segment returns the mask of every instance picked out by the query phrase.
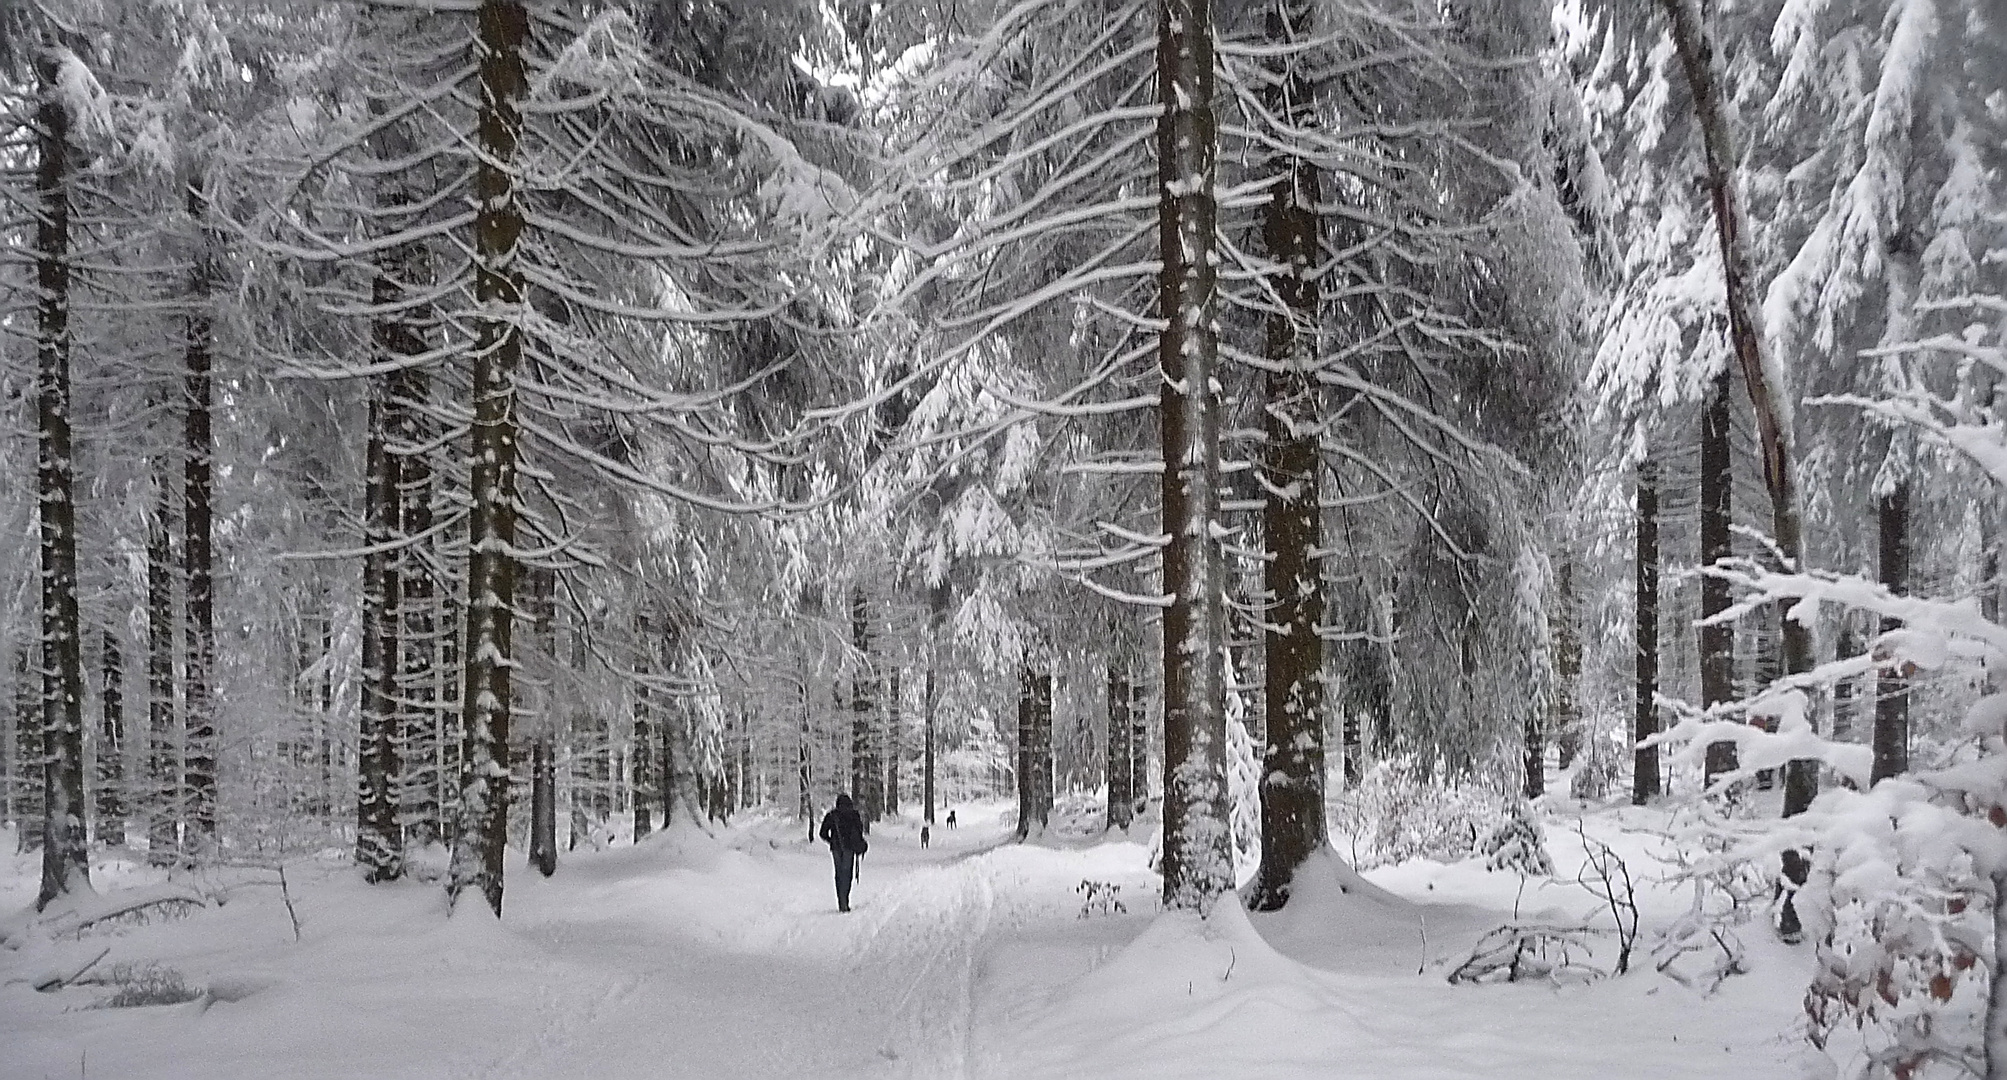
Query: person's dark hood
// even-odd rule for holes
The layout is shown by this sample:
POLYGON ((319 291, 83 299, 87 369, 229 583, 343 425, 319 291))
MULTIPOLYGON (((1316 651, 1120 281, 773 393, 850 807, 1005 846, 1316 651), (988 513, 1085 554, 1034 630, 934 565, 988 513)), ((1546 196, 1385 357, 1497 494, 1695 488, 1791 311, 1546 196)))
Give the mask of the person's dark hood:
POLYGON ((851 798, 848 794, 840 794, 836 797, 835 806, 837 810, 848 810, 852 809, 853 805, 851 798))

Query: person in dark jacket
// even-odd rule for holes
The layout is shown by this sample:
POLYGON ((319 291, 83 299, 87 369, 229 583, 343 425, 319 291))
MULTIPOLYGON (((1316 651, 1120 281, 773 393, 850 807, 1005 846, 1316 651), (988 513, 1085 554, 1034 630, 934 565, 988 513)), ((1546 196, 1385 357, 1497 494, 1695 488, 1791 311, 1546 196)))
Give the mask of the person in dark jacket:
POLYGON ((819 837, 830 845, 834 864, 836 893, 840 912, 849 912, 849 897, 856 858, 869 851, 862 820, 848 794, 839 794, 833 809, 826 814, 819 829, 819 837))

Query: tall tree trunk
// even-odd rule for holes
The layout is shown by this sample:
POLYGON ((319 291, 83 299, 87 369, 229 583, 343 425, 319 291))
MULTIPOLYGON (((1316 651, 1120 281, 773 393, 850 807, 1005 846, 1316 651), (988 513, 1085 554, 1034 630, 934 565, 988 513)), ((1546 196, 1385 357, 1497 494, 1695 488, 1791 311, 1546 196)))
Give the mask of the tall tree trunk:
MULTIPOLYGON (((1725 367, 1714 378, 1701 424, 1700 471, 1700 565, 1706 568, 1731 555, 1732 487, 1730 436, 1731 372, 1725 367)), ((1734 699, 1734 628, 1730 624, 1702 625, 1697 632, 1703 705, 1711 706, 1734 699)), ((1711 618, 1728 609, 1730 599, 1728 582, 1708 574, 1701 579, 1701 618, 1711 618)), ((1734 742, 1710 743, 1705 752, 1704 776, 1707 784, 1738 767, 1734 742)))
POLYGON ((1133 803, 1133 781, 1130 771, 1132 760, 1129 744, 1131 729, 1129 713, 1130 693, 1127 677, 1120 667, 1112 662, 1108 673, 1107 724, 1107 786, 1106 829, 1127 828, 1132 819, 1133 803))
MULTIPOLYGON (((19 821, 20 786, 23 780, 23 765, 19 743, 21 726, 32 707, 28 702, 27 670, 28 666, 25 650, 16 651, 9 713, 6 724, 0 726, 0 824, 13 824, 19 821)), ((38 772, 34 779, 38 787, 41 780, 38 772)))
POLYGON ((148 517, 147 565, 148 683, 147 803, 148 864, 162 868, 179 860, 179 827, 183 818, 174 663, 173 502, 164 460, 156 458, 151 467, 155 498, 148 517))
POLYGON ((1574 581, 1574 557, 1564 548, 1559 558, 1556 576, 1556 604, 1550 620, 1553 642, 1555 686, 1552 701, 1550 728, 1553 732, 1557 751, 1557 763, 1562 770, 1571 769, 1580 754, 1583 740, 1578 693, 1581 664, 1581 644, 1576 625, 1577 609, 1574 581))
POLYGON ((47 758, 44 752, 43 688, 40 667, 31 660, 29 648, 24 646, 16 652, 14 718, 15 766, 10 785, 15 818, 18 822, 17 849, 21 853, 44 848, 45 830, 44 795, 47 782, 47 758))
POLYGON ((1029 838, 1036 813, 1036 801, 1034 772, 1036 709, 1033 671, 1027 663, 1020 670, 1018 707, 1016 789, 1017 813, 1016 838, 1021 841, 1029 838))
POLYGON ((884 809, 889 816, 898 814, 900 807, 899 776, 902 753, 901 724, 902 670, 895 662, 890 673, 886 712, 887 744, 886 748, 884 809))
POLYGON ((216 843, 219 745, 213 693, 213 669, 216 652, 214 627, 212 521, 212 335, 210 307, 214 276, 210 263, 207 205, 199 175, 188 187, 186 204, 189 215, 197 224, 199 250, 191 282, 191 312, 188 318, 186 350, 184 453, 184 691, 186 734, 183 750, 188 822, 197 843, 209 845, 216 843))
MULTIPOLYGON (((355 855, 368 883, 392 881, 402 876, 404 849, 396 784, 400 775, 397 695, 399 670, 398 613, 400 593, 396 550, 398 523, 398 461, 387 445, 396 409, 382 378, 371 387, 368 409, 365 462, 364 555, 363 563, 358 781, 355 855)), ((377 362, 382 363, 394 355, 393 329, 380 320, 376 328, 377 362)), ((390 285, 379 275, 375 299, 380 306, 390 298, 390 285)))
POLYGON ((554 754, 551 736, 546 734, 535 737, 531 746, 532 791, 529 860, 542 876, 549 877, 554 874, 557 863, 557 850, 555 842, 556 820, 556 784, 554 754))
POLYGON ((475 295, 480 308, 473 376, 473 418, 465 681, 461 696, 467 743, 461 818, 448 891, 455 900, 465 888, 479 891, 497 918, 501 915, 510 772, 509 731, 512 610, 517 563, 515 550, 517 430, 514 408, 514 379, 522 349, 519 313, 524 300, 522 272, 517 264, 524 215, 512 170, 522 123, 519 104, 526 91, 525 47, 530 23, 524 6, 515 0, 482 0, 478 10, 480 103, 476 178, 475 295))
MULTIPOLYGON (((1772 515, 1772 539, 1791 571, 1804 571, 1803 511, 1795 471, 1795 430, 1783 369, 1765 357, 1757 289, 1751 265, 1748 226, 1734 174, 1738 159, 1728 122, 1719 51, 1697 0, 1660 0, 1670 18, 1674 46, 1686 75, 1704 145, 1709 189, 1719 240, 1731 344, 1753 407, 1772 515)), ((1793 601, 1782 601, 1780 606, 1785 670, 1789 676, 1809 672, 1814 664, 1810 629, 1785 615, 1793 601)), ((1816 794, 1816 766, 1810 761, 1794 761, 1788 765, 1784 816, 1802 812, 1816 794)))
POLYGON ((1662 790, 1658 747, 1641 745, 1659 731, 1657 707, 1659 649, 1658 636, 1659 607, 1658 480, 1656 467, 1648 459, 1638 464, 1635 512, 1635 573, 1634 596, 1635 688, 1633 733, 1634 748, 1632 803, 1644 806, 1658 797, 1662 790))
MULTIPOLYGON (((1856 679, 1849 678, 1836 681, 1833 691, 1833 714, 1831 739, 1836 742, 1851 741, 1854 736, 1854 716, 1856 679)), ((1858 654, 1861 647, 1850 621, 1844 621, 1841 626, 1835 641, 1835 658, 1843 660, 1858 654)))
POLYGON ((1131 699, 1129 708, 1130 732, 1129 745, 1130 757, 1129 776, 1131 799, 1130 819, 1145 812, 1150 794, 1150 775, 1148 753, 1148 710, 1147 687, 1138 681, 1130 686, 1131 699))
POLYGON ((797 814, 804 823, 808 842, 814 842, 816 826, 813 799, 813 766, 811 746, 813 735, 810 704, 811 689, 808 667, 805 656, 800 672, 800 697, 799 740, 797 750, 797 814))
POLYGON ((1035 738, 1033 768, 1036 823, 1042 831, 1048 823, 1054 803, 1055 772, 1053 746, 1053 678, 1050 673, 1040 672, 1033 679, 1033 699, 1035 710, 1034 734, 1035 738))
POLYGON ((101 716, 96 763, 98 833, 101 843, 124 845, 126 807, 124 793, 125 722, 123 704, 123 658, 117 633, 109 627, 101 628, 101 716))
POLYGON ((40 56, 41 96, 37 111, 38 145, 37 195, 40 207, 35 255, 40 299, 37 324, 39 456, 39 496, 43 753, 45 757, 44 838, 41 883, 35 906, 39 912, 62 894, 90 891, 83 758, 81 632, 77 595, 74 463, 70 427, 71 401, 69 309, 69 118, 61 87, 63 64, 78 62, 66 53, 51 51, 40 56))
MULTIPOLYGON (((440 840, 444 834, 439 786, 442 715, 436 696, 439 627, 435 569, 429 554, 437 549, 426 537, 433 527, 431 465, 425 454, 414 451, 429 435, 421 411, 429 392, 426 374, 414 368, 399 373, 392 388, 398 403, 394 430, 400 525, 403 544, 395 571, 399 580, 401 612, 401 676, 397 683, 397 728, 402 734, 404 771, 399 800, 409 825, 408 843, 422 846, 440 840)), ((412 345, 429 345, 406 319, 412 345)))
MULTIPOLYGON (((1317 167, 1305 157, 1280 157, 1274 164, 1278 177, 1264 210, 1263 235, 1269 258, 1280 267, 1269 278, 1283 307, 1266 315, 1265 358, 1273 367, 1266 373, 1262 474, 1263 528, 1270 557, 1263 563, 1265 664, 1264 746, 1260 797, 1262 860, 1250 903, 1258 910, 1277 910, 1287 903, 1295 870, 1327 842, 1324 801, 1323 646, 1317 630, 1323 621, 1324 597, 1316 553, 1321 541, 1321 463, 1317 444, 1318 400, 1314 378, 1320 293, 1313 269, 1320 260, 1317 209, 1321 193, 1317 167)), ((1314 90, 1297 68, 1298 57, 1273 61, 1267 96, 1274 116, 1294 126, 1315 124, 1314 90)), ((1265 18, 1269 46, 1290 47, 1309 28, 1310 12, 1299 0, 1275 0, 1265 18)))
MULTIPOLYGON (((1907 677, 1899 663, 1888 663, 1881 667, 1872 734, 1873 756, 1871 782, 1902 774, 1909 769, 1909 735, 1907 677)), ((1900 595, 1908 592, 1910 550, 1908 541, 1910 486, 1906 479, 1878 498, 1877 509, 1880 581, 1890 592, 1900 595)), ((1901 620, 1884 617, 1879 628, 1884 635, 1902 627, 1901 620)))
POLYGON ((1222 547, 1213 532, 1219 521, 1220 403, 1215 371, 1218 344, 1215 260, 1217 131, 1214 110, 1213 18, 1210 0, 1159 0, 1156 57, 1161 111, 1157 126, 1161 274, 1157 311, 1166 324, 1160 335, 1160 442, 1162 457, 1163 590, 1170 598, 1163 616, 1164 789, 1162 870, 1164 907, 1204 912, 1234 885, 1225 755, 1227 740, 1222 663, 1225 643, 1222 547))
POLYGON ((635 705, 633 740, 634 752, 630 755, 632 793, 631 810, 633 823, 632 834, 637 843, 652 832, 652 800, 653 787, 650 724, 647 718, 646 687, 638 687, 635 705))
POLYGON ((852 763, 851 780, 853 799, 867 830, 879 817, 882 779, 879 775, 874 745, 872 657, 868 599, 863 588, 857 585, 852 591, 852 615, 853 645, 860 655, 860 667, 852 681, 852 763))

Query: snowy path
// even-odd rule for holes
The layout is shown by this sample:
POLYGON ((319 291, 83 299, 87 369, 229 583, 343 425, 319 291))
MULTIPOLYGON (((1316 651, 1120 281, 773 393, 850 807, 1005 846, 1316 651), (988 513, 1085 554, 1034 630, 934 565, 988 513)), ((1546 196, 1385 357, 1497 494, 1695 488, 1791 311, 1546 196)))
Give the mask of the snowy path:
MULTIPOLYGON (((366 1080, 629 1080, 690 1077, 694 1080, 1025 1080, 1093 1075, 1529 1080, 1616 1075, 1706 1080, 1732 1060, 1760 1075, 1784 1075, 1803 959, 1771 944, 1756 949, 1762 970, 1705 1000, 1650 972, 1588 987, 1449 987, 1441 976, 1511 906, 1516 883, 1473 864, 1413 864, 1380 877, 1411 900, 1339 896, 1256 921, 1238 937, 1162 937, 1143 847, 1128 842, 1059 849, 1009 844, 994 822, 944 835, 925 853, 897 823, 877 831, 848 915, 836 913, 826 848, 775 822, 708 837, 686 831, 609 851, 566 856, 552 880, 511 869, 505 919, 444 918, 441 891, 420 881, 371 889, 344 867, 295 881, 305 939, 297 944, 275 890, 255 889, 194 917, 0 956, 0 1080, 68 1078, 366 1080), (133 1009, 91 1009, 103 987, 37 995, 22 984, 34 971, 110 944, 113 963, 164 965, 198 986, 251 988, 237 999, 133 1009), (1083 917, 1079 883, 1119 885, 1130 911, 1083 917)), ((0 905, 19 905, 33 886, 32 865, 0 863, 0 905)), ((1556 885, 1528 905, 1573 907, 1573 893, 1556 885)), ((111 870, 99 879, 143 883, 148 872, 111 870)))

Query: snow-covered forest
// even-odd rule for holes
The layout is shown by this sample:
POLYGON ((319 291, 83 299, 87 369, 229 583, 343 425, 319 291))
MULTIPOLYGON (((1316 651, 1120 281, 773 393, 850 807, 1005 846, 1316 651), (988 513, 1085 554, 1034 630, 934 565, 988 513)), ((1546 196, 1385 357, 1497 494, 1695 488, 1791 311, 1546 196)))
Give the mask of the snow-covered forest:
POLYGON ((1564 1077, 2007 1078, 2007 8, 1993 0, 3 0, 0 31, 0 1077, 1564 1077))

